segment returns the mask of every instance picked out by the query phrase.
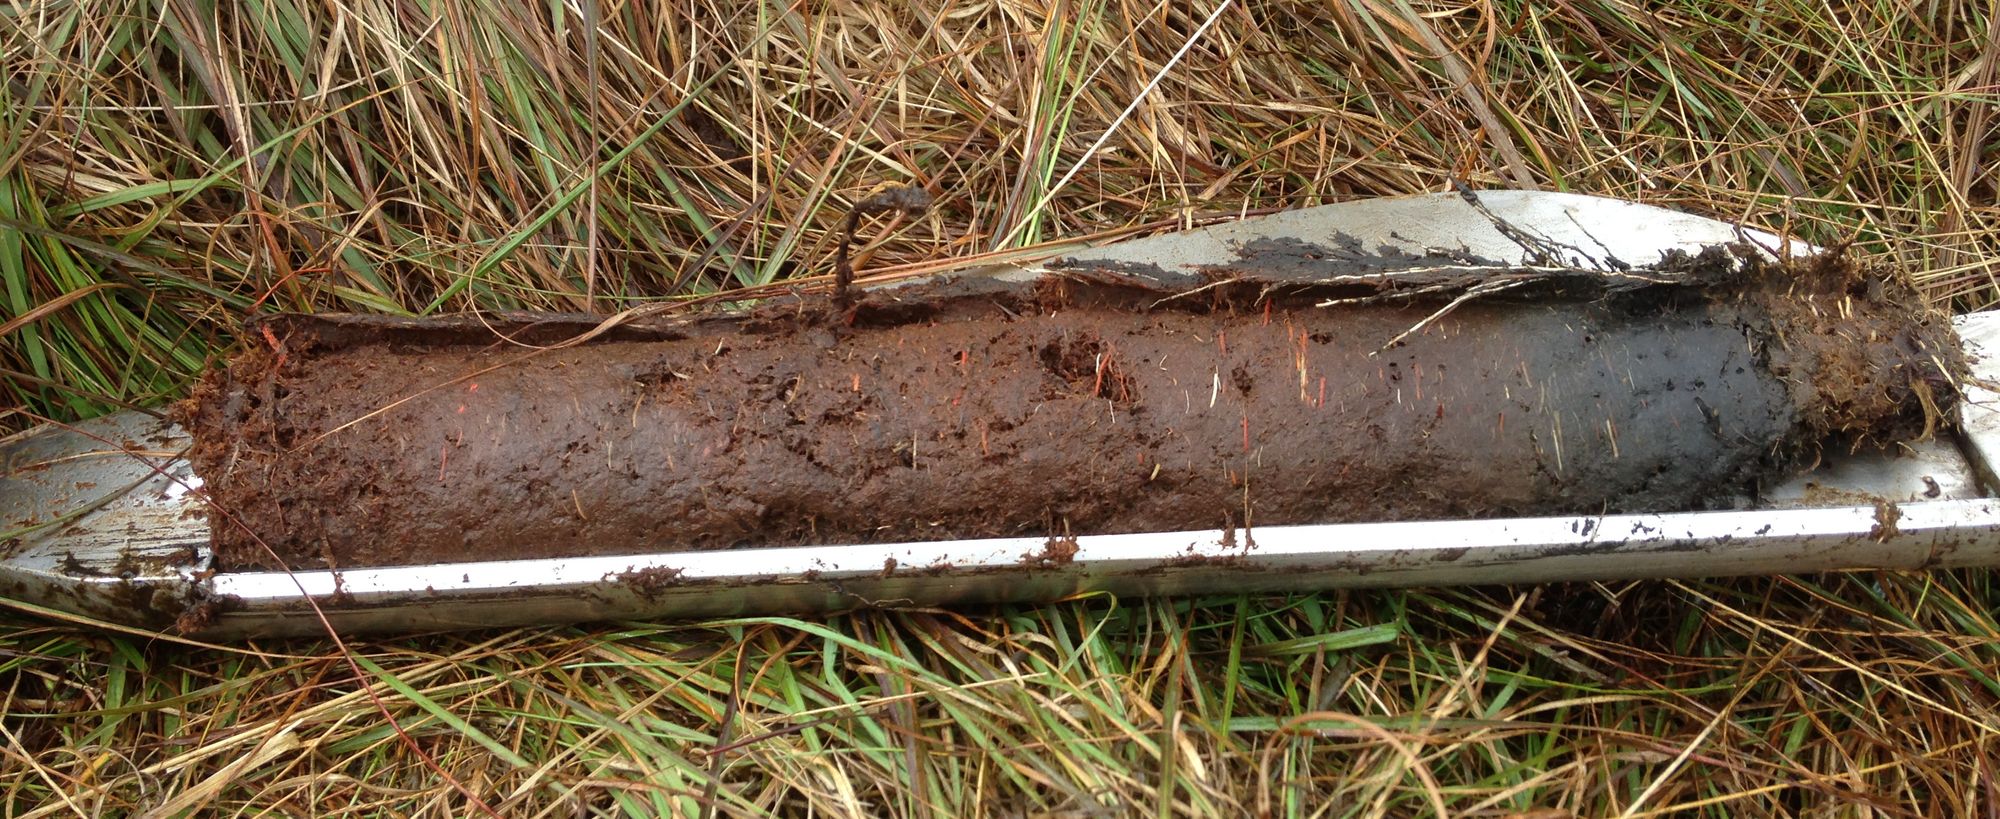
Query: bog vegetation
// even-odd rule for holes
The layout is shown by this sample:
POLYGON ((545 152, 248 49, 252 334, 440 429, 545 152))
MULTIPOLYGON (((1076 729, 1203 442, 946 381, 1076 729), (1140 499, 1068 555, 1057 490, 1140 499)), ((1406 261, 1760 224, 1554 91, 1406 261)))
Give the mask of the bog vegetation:
MULTIPOLYGON (((1490 2, 1379 0, 769 3, 21 0, 0 9, 0 429, 172 401, 257 311, 417 313, 512 308, 599 311, 825 281, 847 210, 886 182, 921 185, 936 201, 921 218, 873 221, 854 257, 864 276, 1042 255, 1074 243, 1358 197, 1444 190, 1452 180, 1620 196, 1748 223, 1907 265, 1938 303, 1973 310, 1996 299, 1994 110, 2000 25, 1985 4, 1490 2)), ((1987 571, 1154 600, 1086 599, 1039 607, 582 628, 207 648, 14 613, 0 628, 0 796, 24 816, 212 812, 473 814, 1192 815, 1965 815, 1995 800, 2000 597, 1987 571)))

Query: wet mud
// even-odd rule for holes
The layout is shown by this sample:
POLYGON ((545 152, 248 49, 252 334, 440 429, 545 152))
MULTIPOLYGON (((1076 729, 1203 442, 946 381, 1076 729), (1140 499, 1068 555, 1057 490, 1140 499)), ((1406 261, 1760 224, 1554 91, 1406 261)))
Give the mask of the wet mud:
POLYGON ((1283 524, 1718 508, 1802 468, 1824 447, 1922 436, 1949 414, 1957 355, 1947 328, 1901 280, 1828 262, 1802 267, 1763 266, 1719 250, 1617 275, 1497 268, 1474 260, 1397 258, 1395 267, 1433 270, 1396 275, 1341 248, 1247 248, 1239 265, 1186 273, 1077 266, 1029 285, 974 280, 870 291, 848 310, 811 296, 768 304, 745 314, 627 326, 575 346, 538 349, 591 328, 594 319, 559 316, 435 320, 272 317, 252 329, 263 342, 211 375, 179 413, 196 438, 193 459, 218 512, 209 516, 224 569, 337 567, 812 544, 1270 526, 1283 524))

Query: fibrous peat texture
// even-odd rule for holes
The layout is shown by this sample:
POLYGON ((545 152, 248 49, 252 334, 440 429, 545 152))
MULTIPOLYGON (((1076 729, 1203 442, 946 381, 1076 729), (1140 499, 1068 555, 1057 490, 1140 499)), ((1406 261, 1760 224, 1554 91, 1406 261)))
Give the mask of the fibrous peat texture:
POLYGON ((1396 276, 1306 246, 1246 250, 1239 265, 1181 276, 1075 266, 1026 285, 973 280, 872 291, 849 313, 808 296, 748 313, 624 327, 580 345, 539 349, 591 326, 572 317, 415 321, 329 317, 265 318, 253 337, 270 339, 211 375, 180 414, 197 438, 194 461, 216 506, 215 543, 224 568, 341 567, 786 545, 1218 528, 1327 522, 1699 509, 1725 505, 1796 469, 1824 445, 1915 437, 1948 413, 1958 357, 1947 326, 1898 280, 1828 260, 1797 266, 1759 264, 1719 250, 1628 273, 1599 274, 1474 265, 1396 276), (1440 309, 1481 284, 1496 292, 1440 309))

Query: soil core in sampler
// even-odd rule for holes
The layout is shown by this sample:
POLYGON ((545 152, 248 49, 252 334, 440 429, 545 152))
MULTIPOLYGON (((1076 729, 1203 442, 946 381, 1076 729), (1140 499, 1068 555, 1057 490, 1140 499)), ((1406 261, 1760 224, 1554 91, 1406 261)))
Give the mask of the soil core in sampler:
POLYGON ((1074 265, 1024 283, 974 277, 868 291, 844 311, 818 295, 775 300, 748 312, 625 325, 579 345, 548 347, 592 328, 587 316, 517 316, 423 320, 328 316, 259 318, 253 347, 210 375, 177 415, 195 434, 193 462, 220 514, 210 513, 221 568, 326 568, 770 546, 1252 527, 1312 523, 1722 508, 1803 467, 1824 447, 1917 438, 1949 415, 1960 358, 1948 327, 1902 279, 1829 260, 1775 266, 1717 249, 1622 273, 1569 272, 1411 257, 1384 260, 1293 242, 1245 248, 1236 264, 1182 274, 1074 265))

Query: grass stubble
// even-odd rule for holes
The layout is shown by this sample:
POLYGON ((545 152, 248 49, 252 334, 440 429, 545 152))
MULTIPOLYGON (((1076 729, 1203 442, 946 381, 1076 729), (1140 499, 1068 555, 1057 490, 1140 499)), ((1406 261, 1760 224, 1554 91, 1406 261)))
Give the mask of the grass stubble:
MULTIPOLYGON (((0 430, 163 404, 234 343, 241 317, 258 311, 665 310, 827 282, 847 211, 883 183, 921 185, 935 201, 922 215, 871 219, 851 257, 865 279, 1035 257, 1096 241, 1348 198, 1446 190, 1451 179, 1618 196, 1728 218, 1908 266, 1936 301, 1969 311, 1996 301, 1993 113, 2000 27, 1985 4, 1524 2, 1016 2, 503 4, 157 0, 49 0, 0 4, 0 430)), ((1091 597, 1041 606, 528 629, 351 641, 202 646, 17 610, 0 623, 0 799, 13 815, 952 815, 1984 816, 1999 810, 2000 644, 1993 573, 1955 571, 1144 600, 1091 597)))

